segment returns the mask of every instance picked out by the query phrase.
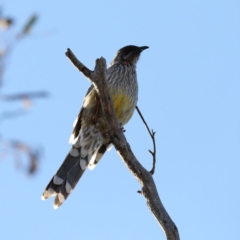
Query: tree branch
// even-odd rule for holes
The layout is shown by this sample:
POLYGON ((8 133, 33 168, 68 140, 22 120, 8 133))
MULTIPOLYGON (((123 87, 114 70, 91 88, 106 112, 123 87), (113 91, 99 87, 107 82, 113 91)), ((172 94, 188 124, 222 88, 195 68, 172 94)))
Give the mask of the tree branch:
POLYGON ((142 194, 145 198, 147 202, 148 207, 162 227, 165 233, 168 240, 180 240, 178 230, 176 226, 169 216, 160 200, 154 181, 151 174, 139 163, 131 150, 130 146, 126 140, 116 116, 112 101, 108 89, 105 78, 106 66, 106 62, 104 58, 97 59, 95 67, 94 72, 91 71, 76 58, 70 49, 67 49, 66 55, 79 71, 83 73, 91 81, 99 95, 100 100, 106 122, 109 127, 109 134, 110 138, 118 153, 127 167, 142 186, 142 194))
POLYGON ((49 96, 48 92, 44 91, 39 91, 35 92, 32 92, 20 93, 5 95, 0 95, 0 99, 7 101, 13 101, 26 99, 41 98, 45 98, 49 96))
POLYGON ((78 60, 69 48, 68 48, 66 53, 65 53, 66 55, 72 63, 79 71, 83 73, 85 77, 87 77, 92 83, 93 76, 93 72, 91 71, 83 64, 78 60))
POLYGON ((17 140, 11 140, 5 141, 0 135, 0 159, 6 157, 10 154, 14 156, 14 158, 15 164, 18 169, 24 167, 22 159, 20 157, 21 153, 23 153, 27 156, 28 160, 28 163, 26 172, 30 175, 34 175, 38 168, 39 163, 40 153, 43 151, 39 148, 33 148, 29 145, 21 141, 17 140))
POLYGON ((151 154, 153 158, 153 162, 152 169, 150 171, 151 174, 153 175, 155 171, 156 159, 156 150, 155 135, 156 132, 152 131, 154 130, 150 131, 150 130, 147 123, 146 122, 142 114, 141 113, 140 108, 139 110, 138 106, 136 106, 137 111, 146 127, 152 139, 153 143, 153 151, 149 150, 148 150, 150 154, 151 154))

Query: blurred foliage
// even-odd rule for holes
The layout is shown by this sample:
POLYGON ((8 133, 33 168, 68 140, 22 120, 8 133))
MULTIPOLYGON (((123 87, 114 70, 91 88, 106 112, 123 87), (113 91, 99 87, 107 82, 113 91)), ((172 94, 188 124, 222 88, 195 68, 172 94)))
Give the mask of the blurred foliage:
POLYGON ((21 141, 15 140, 8 140, 0 139, 0 159, 5 159, 11 157, 9 156, 13 156, 13 158, 15 165, 16 169, 20 170, 24 170, 27 174, 31 175, 35 173, 38 167, 40 156, 40 149, 35 149, 27 144, 21 141), (24 160, 28 164, 23 164, 24 160))
POLYGON ((28 34, 31 30, 36 21, 37 21, 38 17, 38 16, 34 14, 34 15, 30 17, 28 21, 26 23, 23 29, 22 33, 24 34, 28 34))
POLYGON ((13 19, 9 18, 4 18, 0 17, 0 27, 4 29, 6 29, 10 27, 13 23, 13 19))
MULTIPOLYGON (((38 16, 34 14, 30 16, 22 27, 20 31, 14 32, 13 36, 9 40, 6 36, 9 29, 16 23, 15 19, 11 16, 4 16, 1 7, 0 12, 0 77, 0 101, 4 101, 9 104, 14 101, 22 101, 22 107, 14 111, 6 111, 4 112, 0 110, 0 122, 8 120, 10 118, 16 118, 23 115, 27 111, 32 107, 32 103, 33 99, 40 98, 46 98, 49 94, 45 91, 28 92, 20 93, 8 94, 4 94, 2 90, 3 88, 3 84, 6 79, 4 79, 4 73, 8 66, 7 60, 10 56, 10 53, 13 51, 14 47, 19 41, 21 39, 28 36, 32 31, 33 27, 38 20, 38 16)), ((1 135, 0 140, 0 159, 4 159, 13 156, 14 162, 17 169, 24 169, 25 172, 31 175, 35 173, 38 168, 40 155, 40 150, 29 145, 20 140, 6 140, 1 135), (28 164, 23 164, 25 158, 27 163, 28 164)))

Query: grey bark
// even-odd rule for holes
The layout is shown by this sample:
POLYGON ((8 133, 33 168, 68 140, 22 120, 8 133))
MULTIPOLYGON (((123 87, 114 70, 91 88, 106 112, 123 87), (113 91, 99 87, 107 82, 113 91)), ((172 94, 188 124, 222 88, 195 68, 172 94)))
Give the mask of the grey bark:
POLYGON ((140 184, 142 188, 141 193, 145 198, 148 206, 150 210, 155 217, 158 222, 163 229, 165 233, 167 240, 180 240, 178 230, 175 224, 171 219, 169 215, 165 209, 161 201, 159 196, 151 173, 146 170, 139 162, 134 155, 129 144, 128 143, 117 120, 111 97, 109 93, 107 85, 105 80, 106 64, 106 60, 103 58, 97 59, 96 62, 94 71, 91 71, 75 57, 71 50, 67 49, 66 55, 69 59, 79 71, 83 73, 92 83, 96 89, 99 95, 100 100, 104 115, 106 121, 109 126, 109 135, 119 155, 127 167, 140 184))

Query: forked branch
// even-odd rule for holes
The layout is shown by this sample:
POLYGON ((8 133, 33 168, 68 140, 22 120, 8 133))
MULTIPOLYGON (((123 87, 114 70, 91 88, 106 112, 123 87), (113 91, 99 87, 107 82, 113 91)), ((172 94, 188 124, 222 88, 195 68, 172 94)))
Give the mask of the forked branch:
POLYGON ((113 144, 124 163, 134 176, 138 180, 142 187, 142 195, 145 197, 148 207, 162 227, 165 233, 168 240, 180 240, 179 235, 177 227, 171 219, 160 200, 154 181, 150 172, 149 172, 139 163, 131 150, 130 146, 127 141, 117 120, 111 97, 109 93, 105 78, 106 66, 106 62, 104 58, 97 59, 94 71, 91 71, 83 64, 76 58, 70 49, 67 49, 66 55, 69 59, 75 66, 81 72, 88 78, 89 78, 98 93, 100 99, 101 105, 106 122, 109 127, 109 135, 113 144))
POLYGON ((142 120, 146 127, 153 142, 153 151, 149 150, 148 150, 151 155, 152 155, 153 159, 152 169, 150 171, 151 174, 153 175, 155 171, 156 159, 156 150, 155 135, 156 131, 155 133, 152 129, 150 132, 150 130, 147 123, 146 122, 142 114, 141 113, 140 108, 139 110, 138 106, 136 106, 137 111, 142 120))

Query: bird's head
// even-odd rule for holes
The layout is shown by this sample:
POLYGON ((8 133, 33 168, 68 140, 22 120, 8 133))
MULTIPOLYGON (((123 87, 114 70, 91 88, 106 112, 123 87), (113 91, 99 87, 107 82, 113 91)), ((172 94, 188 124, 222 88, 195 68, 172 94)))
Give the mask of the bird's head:
POLYGON ((113 64, 119 63, 127 65, 129 64, 132 65, 136 65, 137 62, 139 58, 142 51, 149 48, 150 47, 146 46, 138 47, 133 45, 129 45, 124 47, 119 50, 118 51, 116 55, 112 61, 110 65, 115 65, 113 64))

